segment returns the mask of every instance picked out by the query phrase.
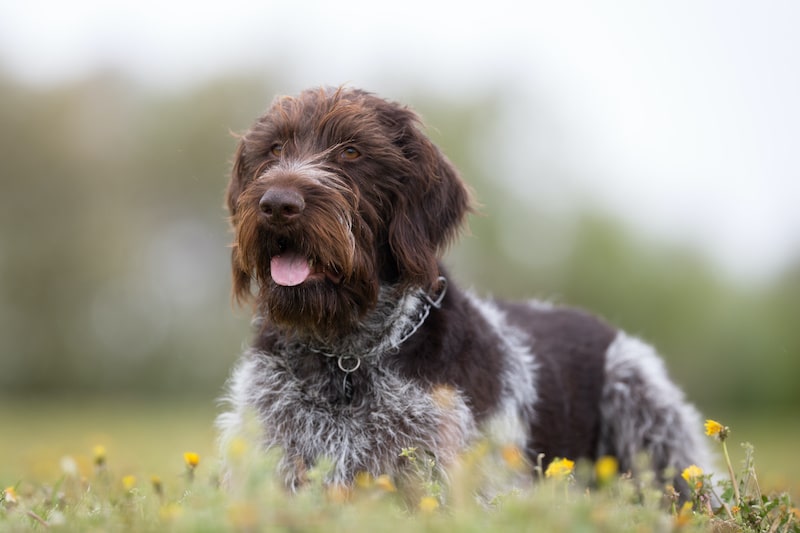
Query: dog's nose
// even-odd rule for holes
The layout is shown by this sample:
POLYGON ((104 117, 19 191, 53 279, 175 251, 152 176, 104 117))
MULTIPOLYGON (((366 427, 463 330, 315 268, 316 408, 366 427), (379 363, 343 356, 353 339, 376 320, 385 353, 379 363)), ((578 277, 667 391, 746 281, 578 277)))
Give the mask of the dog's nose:
POLYGON ((303 211, 305 204, 303 197, 298 191, 289 188, 273 187, 266 191, 262 197, 259 204, 261 210, 272 222, 287 222, 296 217, 303 211))

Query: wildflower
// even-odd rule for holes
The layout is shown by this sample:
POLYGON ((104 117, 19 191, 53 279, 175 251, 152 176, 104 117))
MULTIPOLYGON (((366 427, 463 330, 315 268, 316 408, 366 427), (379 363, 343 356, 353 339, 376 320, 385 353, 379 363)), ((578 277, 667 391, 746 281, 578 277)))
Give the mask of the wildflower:
POLYGON ((688 502, 684 502, 680 510, 675 518, 675 524, 678 528, 687 524, 691 521, 693 515, 692 506, 692 502, 686 501, 688 502))
POLYGON ((372 477, 368 472, 361 471, 357 473, 354 480, 355 484, 358 488, 365 489, 370 488, 373 482, 372 477))
POLYGON ((419 510, 425 513, 431 513, 440 507, 439 501, 435 497, 429 496, 425 496, 420 499, 418 506, 419 510))
POLYGON ((553 477, 557 479, 563 479, 570 475, 574 468, 574 461, 567 459, 555 458, 548 466, 545 472, 545 477, 549 478, 553 477))
POLYGON ((163 485, 161 480, 158 476, 154 475, 151 478, 151 484, 155 493, 160 497, 164 496, 163 495, 163 485))
POLYGON ((684 469, 681 475, 690 485, 694 482, 695 489, 699 489, 703 486, 702 478, 703 474, 703 470, 698 466, 693 464, 688 467, 684 469))
POLYGON ((171 521, 176 519, 182 515, 183 509, 180 504, 172 502, 174 503, 169 503, 163 506, 159 509, 159 517, 164 521, 171 521))
POLYGON ((122 478, 122 483, 125 490, 128 491, 132 490, 135 487, 136 483, 136 477, 132 475, 127 475, 122 478))
POLYGON ((613 478, 618 474, 618 462, 614 457, 608 456, 600 457, 595 464, 595 473, 598 483, 602 484, 606 484, 613 480, 613 478))
POLYGON ((199 454, 192 452, 186 452, 182 455, 184 456, 184 460, 186 464, 189 469, 193 469, 197 467, 199 463, 200 459, 199 454))
POLYGON ((704 425, 706 435, 715 437, 720 440, 724 442, 727 437, 729 432, 729 428, 714 420, 707 419, 704 425))
POLYGON ((738 505, 733 505, 731 508, 731 513, 734 515, 738 514, 741 510, 740 506, 738 505))
POLYGON ((106 450, 104 446, 100 445, 96 445, 93 449, 94 464, 99 468, 105 467, 106 459, 106 450))
POLYGON ((18 499, 15 487, 10 485, 9 487, 5 488, 2 495, 1 501, 10 506, 18 503, 18 499))
POLYGON ((79 473, 78 465, 76 461, 70 456, 65 456, 60 459, 60 464, 62 471, 67 477, 76 478, 79 473))
POLYGON ((501 449, 501 454, 504 461, 508 466, 515 470, 522 470, 525 466, 525 462, 522 454, 517 446, 509 444, 505 446, 501 449))
POLYGON ((384 474, 379 476, 375 480, 375 485, 386 492, 396 492, 396 488, 389 475, 384 474))

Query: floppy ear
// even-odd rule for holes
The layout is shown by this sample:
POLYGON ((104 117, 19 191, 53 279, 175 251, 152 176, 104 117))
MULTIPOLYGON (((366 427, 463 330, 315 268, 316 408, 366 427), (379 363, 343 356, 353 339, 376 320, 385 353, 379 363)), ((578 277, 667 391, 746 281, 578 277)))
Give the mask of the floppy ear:
POLYGON ((452 164, 419 128, 419 118, 407 108, 397 108, 394 113, 402 115, 398 123, 403 124, 398 142, 408 163, 408 174, 405 178, 402 191, 397 195, 388 235, 390 249, 396 260, 400 283, 409 286, 431 287, 436 281, 439 274, 438 260, 445 248, 457 235, 466 215, 471 209, 471 193, 452 164))
POLYGON ((226 205, 230 214, 230 221, 233 227, 234 235, 234 241, 231 246, 232 286, 232 295, 234 300, 239 303, 245 303, 251 296, 251 275, 242 265, 241 251, 238 244, 240 236, 238 209, 238 203, 239 195, 243 192, 246 179, 249 171, 246 167, 244 155, 245 147, 245 141, 242 136, 235 152, 231 173, 226 192, 226 205))

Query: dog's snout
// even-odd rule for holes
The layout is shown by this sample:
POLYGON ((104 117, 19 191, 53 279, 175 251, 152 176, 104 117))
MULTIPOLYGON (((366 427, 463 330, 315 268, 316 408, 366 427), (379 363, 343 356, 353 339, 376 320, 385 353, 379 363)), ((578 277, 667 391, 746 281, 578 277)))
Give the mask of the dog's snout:
POLYGON ((272 222, 287 222, 301 214, 305 206, 305 202, 302 195, 296 190, 291 188, 273 187, 266 191, 262 197, 259 204, 261 210, 272 222))

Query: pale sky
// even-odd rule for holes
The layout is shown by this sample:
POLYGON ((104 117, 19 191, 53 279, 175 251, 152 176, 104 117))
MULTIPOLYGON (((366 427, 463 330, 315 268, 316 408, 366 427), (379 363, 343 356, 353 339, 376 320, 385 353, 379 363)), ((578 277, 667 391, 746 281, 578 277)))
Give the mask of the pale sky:
POLYGON ((215 4, 185 0, 69 0, 0 0, 0 68, 35 86, 83 78, 94 69, 108 66, 124 71, 141 83, 169 88, 186 86, 222 74, 245 72, 267 75, 274 69, 284 75, 289 93, 309 86, 350 84, 398 99, 411 88, 458 100, 501 86, 506 97, 500 126, 486 130, 493 158, 485 163, 524 194, 560 213, 586 198, 649 234, 692 243, 707 252, 724 270, 743 279, 755 279, 777 272, 800 253, 800 3, 792 1, 749 1, 593 2, 589 0, 461 2, 356 0, 343 2, 317 0, 269 1, 226 0, 215 4), (548 182, 540 172, 558 165, 565 179, 548 182))

